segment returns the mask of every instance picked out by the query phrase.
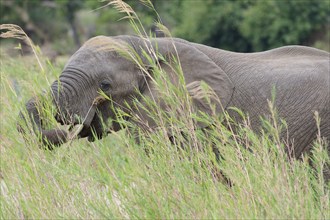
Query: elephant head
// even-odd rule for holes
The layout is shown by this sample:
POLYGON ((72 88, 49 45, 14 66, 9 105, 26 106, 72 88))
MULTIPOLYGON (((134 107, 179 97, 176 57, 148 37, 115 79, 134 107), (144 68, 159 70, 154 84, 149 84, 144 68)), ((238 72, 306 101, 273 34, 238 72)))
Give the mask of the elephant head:
MULTIPOLYGON (((179 39, 165 38, 146 39, 132 36, 122 36, 112 37, 98 36, 89 40, 70 58, 58 80, 51 85, 51 92, 54 104, 58 109, 55 117, 59 123, 72 125, 82 123, 83 127, 79 134, 81 138, 86 137, 90 140, 94 140, 94 134, 101 139, 106 130, 103 123, 110 118, 115 119, 116 115, 111 105, 126 111, 125 106, 130 105, 134 99, 138 99, 142 96, 158 96, 157 92, 154 88, 150 67, 152 62, 157 63, 174 83, 176 81, 174 71, 163 58, 178 57, 188 91, 197 110, 211 114, 212 110, 206 101, 206 97, 201 91, 201 82, 206 83, 214 92, 220 102, 214 102, 216 112, 221 112, 228 104, 233 92, 233 86, 228 77, 221 68, 214 63, 209 57, 197 49, 188 42, 179 39), (152 59, 148 59, 143 55, 147 53, 152 59)), ((27 111, 31 121, 36 125, 35 130, 40 132, 44 140, 54 144, 60 144, 67 141, 69 135, 66 131, 58 129, 44 129, 37 106, 35 97, 26 104, 27 111)), ((137 111, 141 119, 147 121, 149 125, 156 124, 141 109, 137 111)), ((114 121, 110 130, 117 131, 122 127, 114 121)), ((133 113, 127 110, 128 115, 133 113)))

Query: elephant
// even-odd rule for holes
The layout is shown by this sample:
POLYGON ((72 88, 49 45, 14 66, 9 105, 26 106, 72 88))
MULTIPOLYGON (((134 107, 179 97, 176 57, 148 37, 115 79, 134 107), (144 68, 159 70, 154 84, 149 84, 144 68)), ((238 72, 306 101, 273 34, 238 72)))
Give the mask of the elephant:
MULTIPOLYGON (((58 79, 51 86, 52 101, 58 110, 54 116, 59 123, 69 125, 84 124, 78 135, 79 139, 87 137, 89 141, 94 141, 94 136, 101 139, 106 133, 107 128, 101 123, 117 116, 109 106, 114 104, 118 107, 131 104, 136 99, 143 97, 153 97, 158 95, 152 81, 152 61, 160 66, 171 79, 176 82, 175 75, 172 68, 164 61, 164 57, 177 57, 180 62, 187 90, 197 111, 209 114, 221 114, 225 111, 234 118, 238 118, 236 112, 229 109, 236 107, 249 115, 251 125, 253 129, 258 130, 261 125, 260 116, 269 116, 268 99, 270 101, 274 88, 277 94, 274 104, 279 116, 287 121, 288 127, 288 138, 294 147, 294 156, 298 158, 305 152, 309 151, 318 133, 318 127, 314 118, 314 112, 318 112, 321 119, 319 127, 321 134, 329 142, 330 138, 329 53, 318 49, 304 46, 286 46, 262 52, 246 53, 232 52, 199 44, 176 38, 145 38, 136 36, 123 35, 114 37, 102 36, 97 36, 90 39, 78 50, 74 53, 67 63, 58 79), (204 94, 200 95, 203 84, 208 86, 219 101, 212 98, 207 102, 204 94), (122 55, 118 49, 125 50, 129 48, 133 54, 139 55, 134 58, 122 55), (151 61, 142 56, 146 51, 153 55, 151 61), (107 95, 109 99, 98 99, 101 92, 107 95), (153 54, 150 48, 156 48, 158 52, 153 54)), ((68 141, 68 131, 61 129, 45 129, 38 108, 38 98, 34 97, 27 102, 25 107, 28 116, 20 112, 20 118, 33 122, 35 131, 41 134, 43 141, 56 145, 60 145, 68 141)), ((136 109, 136 113, 129 110, 128 115, 136 114, 151 127, 155 125, 154 121, 140 109, 136 109)), ((111 126, 111 131, 115 132, 123 128, 115 120, 111 126)), ((282 134, 282 139, 287 138, 287 134, 282 134)), ((208 125, 198 124, 200 128, 208 125)), ((125 119, 130 120, 130 116, 125 119)))

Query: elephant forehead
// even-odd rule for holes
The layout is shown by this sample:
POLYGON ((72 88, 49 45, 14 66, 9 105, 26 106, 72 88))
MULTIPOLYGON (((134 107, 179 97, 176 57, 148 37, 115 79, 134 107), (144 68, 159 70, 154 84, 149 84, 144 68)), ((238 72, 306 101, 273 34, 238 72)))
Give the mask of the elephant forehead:
POLYGON ((92 61, 96 61, 102 58, 95 50, 85 49, 80 48, 73 56, 72 56, 69 62, 78 61, 86 62, 92 61))
POLYGON ((81 66, 88 67, 88 70, 93 65, 98 65, 109 64, 109 62, 113 61, 118 59, 119 55, 115 53, 117 52, 104 53, 103 51, 99 51, 93 48, 88 48, 82 47, 72 55, 67 64, 67 65, 74 66, 81 66))
POLYGON ((98 44, 100 43, 108 40, 108 37, 104 36, 98 36, 91 38, 84 43, 85 45, 89 45, 98 44))
POLYGON ((87 70, 91 68, 93 66, 101 63, 102 61, 101 57, 93 52, 94 51, 84 50, 79 50, 71 56, 64 69, 66 69, 69 67, 79 68, 83 70, 87 70))
POLYGON ((104 55, 93 51, 87 50, 78 51, 71 57, 69 61, 65 67, 63 72, 71 72, 77 70, 84 73, 95 77, 100 76, 105 76, 105 74, 110 75, 114 78, 118 77, 121 78, 123 74, 127 77, 128 73, 134 73, 136 66, 132 65, 132 61, 116 54, 112 53, 104 55))
POLYGON ((84 43, 84 46, 89 47, 101 46, 105 44, 116 44, 118 40, 114 39, 110 37, 102 36, 98 36, 91 38, 84 43))
MULTIPOLYGON (((111 51, 121 53, 125 52, 127 53, 131 52, 131 50, 127 42, 124 41, 119 39, 115 39, 110 37, 100 36, 98 36, 90 39, 86 42, 85 43, 82 48, 90 49, 96 52, 107 52, 111 51)), ((113 53, 116 54, 118 53, 113 53)))

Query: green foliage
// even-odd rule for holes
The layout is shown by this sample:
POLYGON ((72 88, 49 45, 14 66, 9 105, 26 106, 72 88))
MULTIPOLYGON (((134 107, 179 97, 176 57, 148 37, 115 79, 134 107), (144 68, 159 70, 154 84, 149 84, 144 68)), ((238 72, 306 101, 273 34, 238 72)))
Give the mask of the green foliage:
POLYGON ((24 28, 28 35, 38 42, 43 43, 46 41, 51 41, 56 39, 58 33, 62 33, 67 29, 61 24, 65 23, 65 17, 59 16, 57 8, 51 4, 47 5, 44 1, 40 0, 18 0, 16 1, 1 1, 1 5, 0 10, 1 10, 0 17, 1 23, 13 23, 18 25, 24 28))
POLYGON ((325 28, 325 24, 329 24, 330 6, 329 1, 320 0, 316 1, 256 1, 253 7, 250 7, 243 11, 244 18, 239 26, 241 34, 252 44, 253 50, 259 51, 284 45, 295 44, 304 44, 313 32, 325 28))
POLYGON ((174 35, 194 42, 197 42, 216 47, 233 50, 246 51, 250 50, 250 46, 240 32, 238 27, 243 18, 242 12, 248 4, 244 1, 183 1, 181 6, 177 8, 183 12, 175 12, 182 15, 173 29, 174 35))
MULTIPOLYGON (((239 0, 235 1, 223 0, 174 0, 168 1, 154 0, 153 3, 160 16, 162 21, 171 31, 174 36, 216 47, 240 52, 259 51, 290 44, 315 45, 325 50, 330 50, 328 44, 329 40, 330 2, 325 0, 306 0, 302 1, 280 0, 257 1, 251 0, 239 0)), ((1 1, 0 14, 1 23, 12 23, 20 25, 29 35, 33 40, 39 44, 46 42, 54 42, 56 50, 62 53, 67 53, 89 38, 96 35, 109 35, 134 34, 127 23, 119 21, 122 17, 118 12, 107 5, 108 1, 56 0, 52 1, 32 0, 16 0, 14 1, 1 1)), ((156 13, 150 7, 146 7, 143 1, 126 0, 138 14, 147 31, 151 29, 154 22, 158 20, 156 13)))
POLYGON ((266 1, 251 1, 247 0, 243 1, 200 1, 178 1, 176 5, 177 9, 172 14, 175 18, 176 22, 173 29, 174 35, 193 41, 220 48, 243 52, 252 51, 259 51, 284 45, 293 44, 306 44, 312 34, 316 31, 325 30, 321 33, 325 34, 328 30, 330 9, 330 5, 329 1, 320 0, 310 1, 278 1, 274 0, 266 1))

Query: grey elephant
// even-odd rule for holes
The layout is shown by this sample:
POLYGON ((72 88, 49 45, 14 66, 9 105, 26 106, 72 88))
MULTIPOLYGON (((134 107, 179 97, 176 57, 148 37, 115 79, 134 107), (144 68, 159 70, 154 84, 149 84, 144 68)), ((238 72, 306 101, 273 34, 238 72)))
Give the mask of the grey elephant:
MULTIPOLYGON (((314 111, 318 112, 321 119, 320 127, 321 133, 329 142, 330 138, 329 53, 317 49, 301 46, 287 46, 263 52, 253 53, 235 53, 198 44, 175 38, 156 38, 146 39, 134 36, 118 36, 114 37, 98 36, 87 41, 69 60, 58 80, 52 84, 51 89, 54 104, 59 111, 54 117, 62 124, 75 124, 83 122, 83 128, 79 134, 80 139, 86 137, 90 140, 94 139, 93 132, 99 139, 106 133, 102 121, 117 117, 109 106, 115 103, 118 107, 132 103, 134 99, 141 99, 141 96, 157 96, 157 92, 154 88, 152 78, 152 70, 148 73, 142 71, 140 66, 131 59, 121 55, 112 48, 125 46, 141 57, 144 50, 149 52, 151 48, 157 48, 154 59, 172 79, 176 77, 172 69, 161 60, 165 57, 177 56, 180 61, 187 89, 197 110, 211 114, 212 110, 202 95, 198 95, 202 83, 207 84, 217 96, 219 102, 214 101, 215 113, 219 114, 230 107, 236 107, 249 114, 252 127, 257 130, 260 125, 260 116, 270 115, 267 100, 271 99, 271 94, 274 87, 276 92, 275 106, 280 117, 285 119, 288 125, 289 140, 294 144, 294 154, 297 158, 304 152, 308 151, 317 135, 318 130, 314 117, 314 111), (112 99, 102 99, 96 101, 101 91, 112 99)), ((44 129, 37 105, 37 98, 32 98, 26 105, 28 115, 35 125, 35 131, 40 132, 44 141, 54 144, 62 144, 68 140, 68 132, 60 129, 44 129)), ((126 112, 130 114, 139 114, 140 119, 146 121, 151 127, 156 123, 138 108, 136 112, 126 112)), ((115 131, 121 129, 121 125, 114 122, 110 130, 115 131)), ((150 66, 150 61, 142 58, 141 65, 150 66)), ((229 114, 236 118, 235 112, 229 110, 229 114)))

